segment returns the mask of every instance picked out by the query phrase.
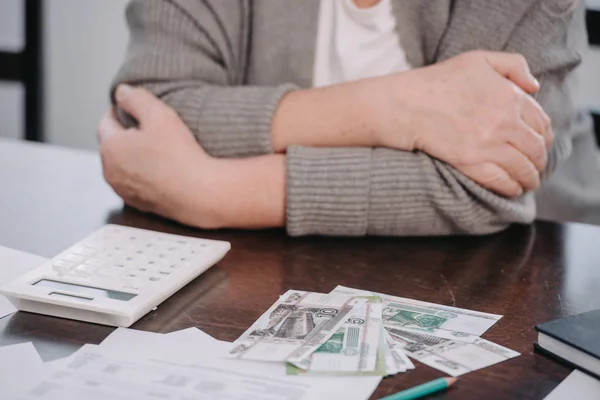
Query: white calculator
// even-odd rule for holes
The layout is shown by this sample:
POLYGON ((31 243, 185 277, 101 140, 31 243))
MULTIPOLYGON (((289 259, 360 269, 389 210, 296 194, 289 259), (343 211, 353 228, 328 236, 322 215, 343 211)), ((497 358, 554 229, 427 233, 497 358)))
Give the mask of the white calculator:
POLYGON ((193 238, 116 225, 107 225, 52 259, 4 286, 0 290, 20 310, 113 326, 128 327, 195 278, 222 259, 230 249, 230 242, 193 238))

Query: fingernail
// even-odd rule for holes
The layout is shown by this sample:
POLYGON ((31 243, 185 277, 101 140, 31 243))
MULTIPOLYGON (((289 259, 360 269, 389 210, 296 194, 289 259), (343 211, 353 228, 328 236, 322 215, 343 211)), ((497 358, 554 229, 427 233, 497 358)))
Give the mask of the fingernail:
POLYGON ((129 85, 125 84, 120 84, 117 88, 115 95, 118 102, 122 102, 126 99, 133 89, 134 88, 129 85))
POLYGON ((531 80, 538 89, 540 87, 540 83, 539 82, 531 72, 529 72, 529 75, 531 80))

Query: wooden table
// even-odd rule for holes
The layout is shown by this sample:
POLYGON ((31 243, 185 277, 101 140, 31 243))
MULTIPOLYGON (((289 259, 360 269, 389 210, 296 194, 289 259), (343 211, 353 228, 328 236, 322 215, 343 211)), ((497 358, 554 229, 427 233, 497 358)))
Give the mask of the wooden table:
MULTIPOLYGON (((189 229, 161 219, 125 208, 103 181, 97 154, 0 140, 0 244, 50 257, 107 222, 182 234, 231 241, 232 249, 226 258, 135 324, 133 328, 158 332, 168 332, 195 326, 221 340, 234 340, 288 288, 326 292, 339 284, 428 301, 506 315, 483 337, 522 353, 520 357, 464 376, 454 389, 435 398, 460 399, 542 399, 569 373, 569 369, 533 351, 536 335, 534 325, 551 319, 600 307, 600 228, 585 225, 538 222, 531 226, 515 226, 500 234, 486 237, 416 238, 288 238, 282 230, 244 232, 240 231, 207 232, 189 229)), ((0 320, 0 345, 32 341, 46 361, 67 355, 85 343, 100 343, 113 329, 108 327, 25 313, 18 313, 0 320)), ((418 364, 415 370, 382 381, 374 398, 441 376, 440 372, 418 364)))

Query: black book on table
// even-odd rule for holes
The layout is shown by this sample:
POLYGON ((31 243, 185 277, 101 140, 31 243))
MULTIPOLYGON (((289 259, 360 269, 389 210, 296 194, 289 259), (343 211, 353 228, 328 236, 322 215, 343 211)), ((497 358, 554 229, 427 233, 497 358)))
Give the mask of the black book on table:
POLYGON ((538 333, 538 340, 536 348, 568 364, 600 378, 600 309, 579 314, 565 317, 535 326, 538 333))

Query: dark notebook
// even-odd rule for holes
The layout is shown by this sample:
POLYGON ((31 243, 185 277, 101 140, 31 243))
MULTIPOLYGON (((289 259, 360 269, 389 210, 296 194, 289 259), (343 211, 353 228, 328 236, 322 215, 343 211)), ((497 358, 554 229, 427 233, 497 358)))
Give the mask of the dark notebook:
POLYGON ((600 378, 600 309, 588 312, 562 318, 538 325, 535 328, 538 333, 538 342, 536 347, 551 355, 576 367, 594 375, 600 378))

